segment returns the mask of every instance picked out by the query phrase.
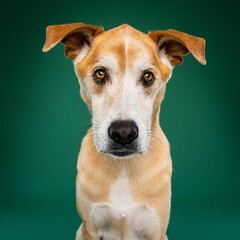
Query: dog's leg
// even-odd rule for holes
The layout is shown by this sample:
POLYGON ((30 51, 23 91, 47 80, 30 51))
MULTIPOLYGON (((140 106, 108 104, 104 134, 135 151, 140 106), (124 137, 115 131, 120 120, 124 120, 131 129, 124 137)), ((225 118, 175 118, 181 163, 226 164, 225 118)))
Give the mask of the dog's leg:
POLYGON ((83 235, 82 229, 83 227, 83 223, 82 223, 77 231, 75 240, 84 240, 83 235))
POLYGON ((84 223, 82 223, 79 228, 76 234, 76 236, 75 240, 92 240, 87 231, 84 223))
POLYGON ((83 240, 82 229, 82 223, 76 233, 76 237, 75 240, 83 240))

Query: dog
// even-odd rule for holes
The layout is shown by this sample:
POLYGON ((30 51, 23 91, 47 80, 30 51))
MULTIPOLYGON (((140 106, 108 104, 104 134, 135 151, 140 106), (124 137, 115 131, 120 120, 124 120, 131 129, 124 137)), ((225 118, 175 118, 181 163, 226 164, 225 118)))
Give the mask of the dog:
POLYGON ((76 195, 78 212, 83 222, 76 234, 76 240, 162 240, 167 239, 166 233, 169 221, 170 211, 172 164, 169 143, 159 124, 160 105, 163 100, 167 83, 172 74, 173 68, 183 62, 183 56, 190 53, 202 64, 206 64, 205 53, 205 40, 185 33, 170 29, 165 31, 153 31, 146 34, 126 24, 117 27, 107 31, 101 27, 78 23, 48 26, 46 32, 46 40, 42 51, 47 52, 60 42, 65 46, 65 55, 73 60, 74 68, 80 84, 80 94, 92 114, 92 125, 83 140, 77 163, 76 195))

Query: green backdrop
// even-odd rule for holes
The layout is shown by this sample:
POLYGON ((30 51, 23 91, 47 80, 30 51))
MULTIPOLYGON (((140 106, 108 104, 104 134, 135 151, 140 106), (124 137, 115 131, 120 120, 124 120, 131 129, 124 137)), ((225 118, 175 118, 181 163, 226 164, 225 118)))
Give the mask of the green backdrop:
POLYGON ((0 97, 1 101, 0 190, 0 240, 23 240, 60 240, 73 239, 80 222, 75 206, 75 181, 77 156, 81 141, 91 123, 89 112, 79 96, 79 87, 71 62, 63 56, 63 46, 58 46, 49 53, 43 55, 41 51, 45 38, 45 27, 50 24, 81 22, 104 26, 106 30, 123 23, 127 23, 144 32, 172 28, 205 38, 207 42, 207 66, 202 66, 190 55, 186 57, 183 65, 175 68, 173 76, 168 85, 166 96, 161 111, 161 125, 171 144, 174 171, 172 188, 173 192, 171 218, 168 232, 169 240, 240 239, 240 187, 239 124, 240 120, 239 95, 240 82, 238 69, 239 49, 239 26, 237 1, 182 1, 178 0, 166 1, 124 1, 73 1, 27 1, 17 1, 1 3, 1 66, 0 70, 1 88, 0 97))

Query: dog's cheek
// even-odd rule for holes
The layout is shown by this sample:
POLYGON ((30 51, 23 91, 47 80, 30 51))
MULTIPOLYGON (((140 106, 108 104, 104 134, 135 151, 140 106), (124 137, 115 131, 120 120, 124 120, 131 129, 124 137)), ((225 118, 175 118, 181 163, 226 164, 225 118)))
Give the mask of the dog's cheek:
POLYGON ((91 112, 92 110, 92 106, 91 99, 88 98, 86 92, 81 89, 80 92, 81 97, 88 107, 91 112))
POLYGON ((88 90, 88 89, 85 85, 83 81, 80 81, 82 80, 78 78, 80 86, 80 95, 81 97, 88 107, 91 112, 92 110, 92 102, 91 95, 88 90))
POLYGON ((104 108, 104 98, 103 98, 99 96, 93 96, 92 99, 92 116, 93 130, 95 138, 95 145, 97 146, 98 150, 104 150, 106 149, 107 141, 108 118, 107 108, 104 108))
POLYGON ((142 98, 139 103, 139 106, 141 106, 141 108, 139 108, 139 112, 136 113, 135 120, 138 126, 139 130, 139 138, 138 140, 139 144, 139 149, 140 147, 141 151, 146 152, 148 148, 150 135, 151 123, 151 117, 152 107, 150 102, 145 99, 147 98, 142 98))

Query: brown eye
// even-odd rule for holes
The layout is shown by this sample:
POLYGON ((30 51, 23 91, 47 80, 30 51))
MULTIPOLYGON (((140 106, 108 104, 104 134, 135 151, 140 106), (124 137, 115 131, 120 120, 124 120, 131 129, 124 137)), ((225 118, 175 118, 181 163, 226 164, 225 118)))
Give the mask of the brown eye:
POLYGON ((145 71, 143 74, 142 78, 143 84, 143 85, 148 86, 149 86, 154 82, 155 78, 153 73, 149 71, 145 71))
POLYGON ((93 77, 98 84, 102 84, 105 83, 106 77, 107 79, 107 74, 105 69, 103 68, 99 69, 98 69, 94 72, 93 77))

